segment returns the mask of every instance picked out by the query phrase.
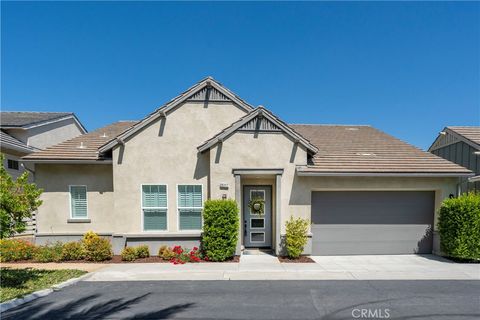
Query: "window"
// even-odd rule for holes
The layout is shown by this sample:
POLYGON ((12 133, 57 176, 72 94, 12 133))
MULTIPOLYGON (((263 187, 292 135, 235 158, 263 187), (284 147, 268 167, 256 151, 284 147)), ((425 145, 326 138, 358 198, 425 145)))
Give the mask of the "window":
POLYGON ((178 185, 178 199, 179 221, 179 230, 201 230, 202 226, 202 217, 201 217, 203 206, 202 185, 178 185))
POLYGON ((156 231, 167 230, 167 185, 142 185, 142 203, 143 225, 143 231, 156 231))
POLYGON ((19 162, 16 160, 8 159, 7 162, 7 166, 9 169, 18 170, 19 170, 19 162))
POLYGON ((87 200, 87 190, 86 186, 69 186, 70 191, 71 219, 84 219, 88 217, 87 200))

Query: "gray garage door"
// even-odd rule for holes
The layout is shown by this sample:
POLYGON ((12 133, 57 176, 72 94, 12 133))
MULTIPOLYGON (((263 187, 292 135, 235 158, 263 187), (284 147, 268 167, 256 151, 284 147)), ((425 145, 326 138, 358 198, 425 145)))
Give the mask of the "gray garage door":
POLYGON ((314 255, 380 254, 397 254, 432 253, 432 232, 434 208, 434 192, 387 191, 385 192, 359 191, 349 192, 312 192, 312 251, 314 255))

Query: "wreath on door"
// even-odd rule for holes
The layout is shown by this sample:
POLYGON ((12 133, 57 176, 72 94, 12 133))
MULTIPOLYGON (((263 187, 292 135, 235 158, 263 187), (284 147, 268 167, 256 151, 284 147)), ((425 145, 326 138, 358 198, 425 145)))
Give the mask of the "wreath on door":
POLYGON ((255 198, 251 199, 248 205, 248 206, 253 214, 257 214, 261 215, 264 214, 265 201, 261 198, 255 198))

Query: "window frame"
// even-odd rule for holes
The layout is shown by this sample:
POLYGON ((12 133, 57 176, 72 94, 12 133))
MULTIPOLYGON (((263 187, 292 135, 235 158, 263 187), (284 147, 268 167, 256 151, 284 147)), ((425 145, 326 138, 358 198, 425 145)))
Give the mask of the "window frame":
POLYGON ((19 171, 20 169, 20 162, 18 160, 12 159, 7 158, 6 161, 7 159, 7 168, 11 170, 19 171), (10 167, 11 162, 12 164, 16 164, 16 168, 12 167, 10 167))
POLYGON ((168 184, 164 183, 143 183, 141 184, 140 185, 140 199, 141 221, 141 228, 142 232, 149 233, 165 233, 169 231, 168 214, 168 207, 169 203, 168 194, 168 184), (166 196, 166 207, 144 207, 143 204, 143 186, 165 186, 166 196), (152 230, 145 230, 144 225, 144 210, 146 209, 161 210, 165 210, 166 212, 166 228, 164 229, 152 230))
POLYGON ((89 209, 88 202, 89 204, 88 197, 88 190, 87 185, 69 185, 69 203, 70 215, 70 219, 75 220, 82 220, 89 219, 89 209), (84 187, 86 196, 85 199, 86 199, 86 203, 87 213, 85 217, 75 217, 73 216, 72 203, 72 187, 84 187))
POLYGON ((201 232, 203 229, 203 215, 204 201, 204 197, 203 190, 204 192, 203 184, 187 183, 179 183, 181 184, 176 184, 176 192, 177 218, 177 230, 180 232, 188 233, 189 232, 201 232), (202 206, 200 207, 180 207, 179 204, 179 186, 200 186, 201 188, 201 193, 202 201, 201 199, 202 206), (200 209, 201 211, 200 215, 201 223, 201 228, 199 229, 181 229, 180 226, 180 209, 191 209, 189 210, 196 209, 200 209))

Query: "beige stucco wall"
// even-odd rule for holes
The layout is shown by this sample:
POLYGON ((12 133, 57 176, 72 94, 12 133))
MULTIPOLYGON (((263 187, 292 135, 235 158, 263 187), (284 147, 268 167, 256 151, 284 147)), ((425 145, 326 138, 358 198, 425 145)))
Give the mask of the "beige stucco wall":
POLYGON ((400 191, 435 191, 435 225, 437 220, 437 212, 440 207, 442 201, 450 195, 456 193, 457 178, 431 178, 411 177, 407 178, 395 177, 304 177, 296 176, 293 183, 292 191, 289 195, 288 204, 290 212, 303 217, 310 217, 311 207, 311 191, 357 191, 355 190, 381 191, 395 190, 400 191))
POLYGON ((168 200, 168 212, 167 227, 169 232, 178 232, 177 195, 177 184, 202 184, 204 199, 208 198, 209 153, 198 155, 197 147, 245 114, 242 110, 230 103, 192 103, 188 102, 168 113, 167 117, 156 121, 125 142, 125 146, 116 147, 113 152, 113 160, 115 216, 113 223, 117 232, 128 233, 136 233, 143 232, 141 204, 141 184, 167 184, 168 200))
POLYGON ((72 118, 61 120, 62 121, 55 122, 25 130, 21 129, 8 129, 8 133, 19 140, 30 146, 41 149, 57 144, 64 141, 78 136, 83 133, 77 122, 72 118))
POLYGON ((35 169, 36 181, 39 187, 44 189, 42 196, 43 204, 39 207, 37 215, 37 233, 83 233, 89 230, 104 233, 109 233, 114 232, 113 221, 118 220, 113 211, 113 191, 112 168, 110 165, 89 165, 37 164, 35 169), (91 221, 90 223, 69 223, 67 222, 70 217, 70 208, 69 185, 87 185, 87 195, 88 217, 91 221))

